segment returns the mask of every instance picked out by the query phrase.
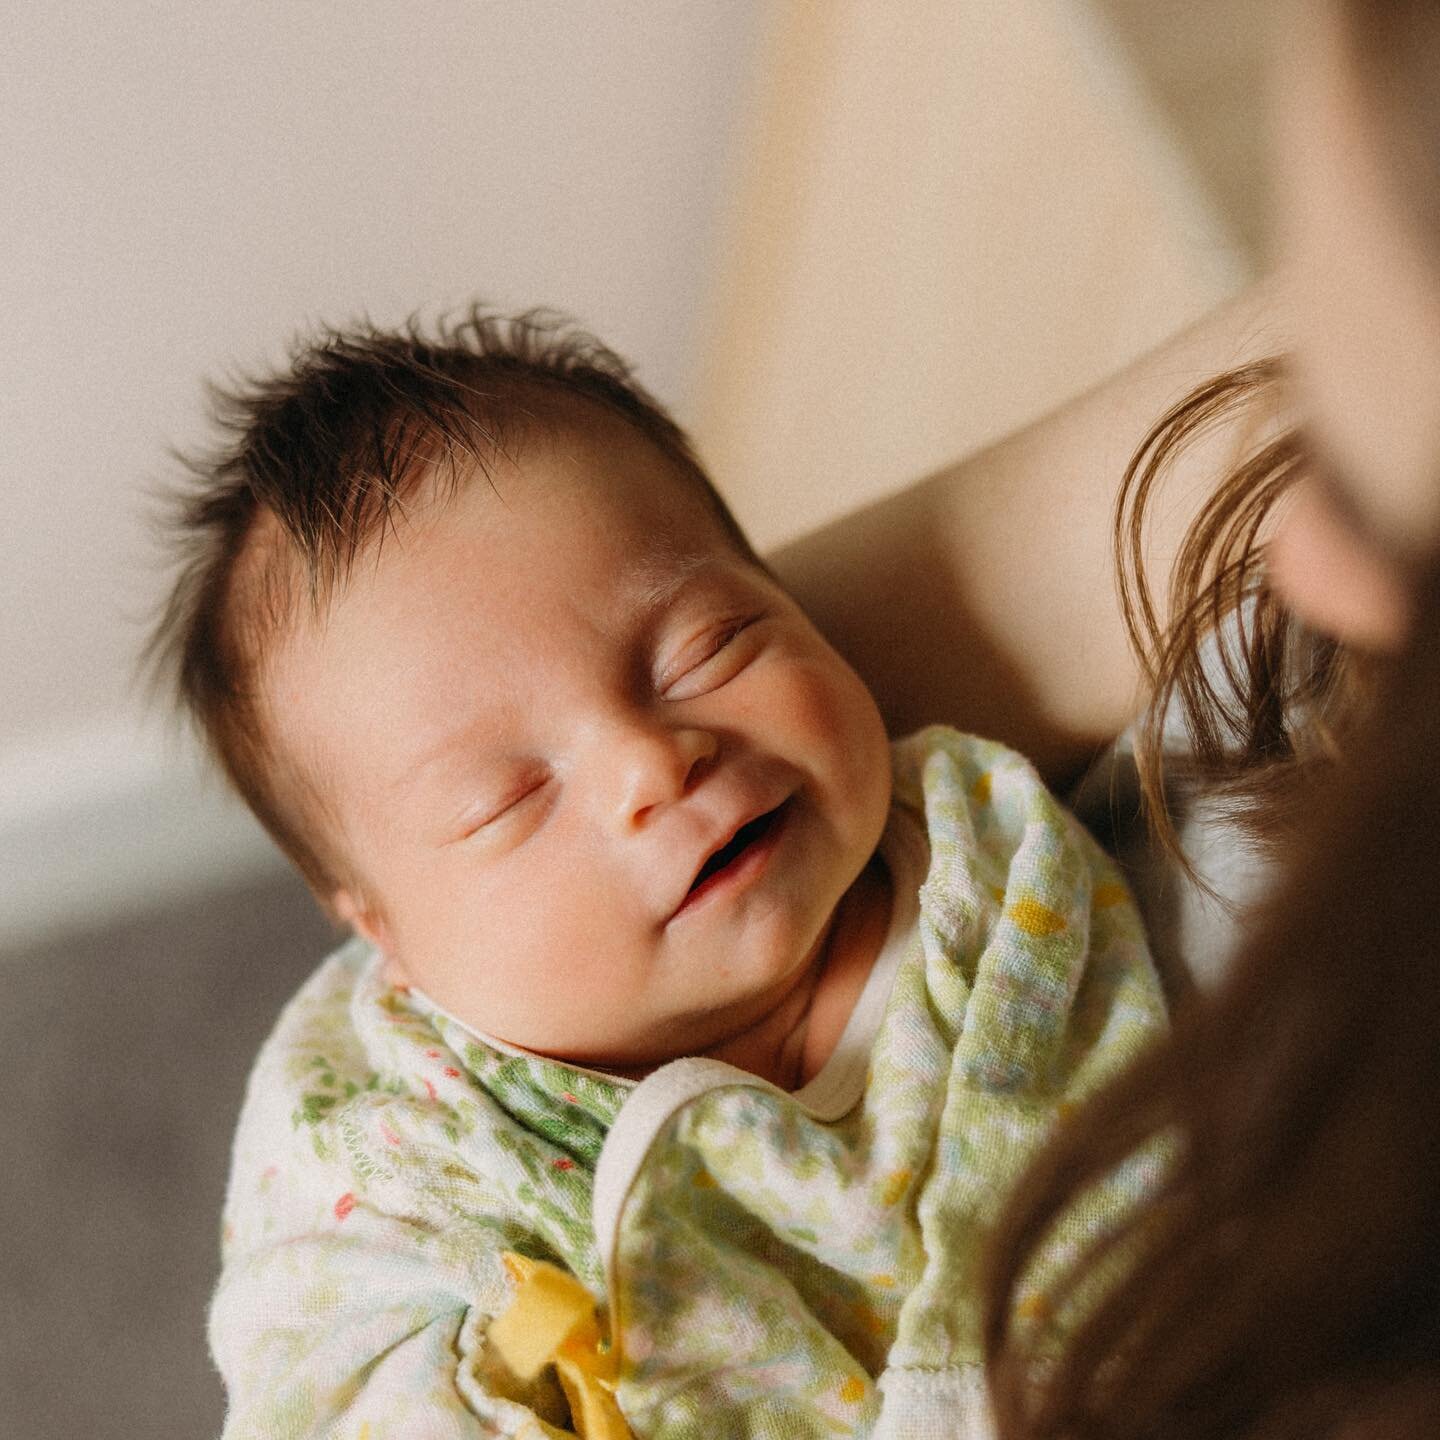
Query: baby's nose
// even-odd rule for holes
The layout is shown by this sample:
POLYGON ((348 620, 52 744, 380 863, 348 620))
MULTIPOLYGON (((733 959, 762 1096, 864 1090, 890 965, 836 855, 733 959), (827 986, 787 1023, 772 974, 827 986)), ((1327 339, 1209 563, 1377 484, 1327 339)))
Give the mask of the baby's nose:
POLYGON ((616 738, 616 776, 618 784, 617 822, 630 831, 644 826, 656 813, 694 788, 718 752, 718 739, 709 731, 696 728, 655 727, 640 728, 616 738))

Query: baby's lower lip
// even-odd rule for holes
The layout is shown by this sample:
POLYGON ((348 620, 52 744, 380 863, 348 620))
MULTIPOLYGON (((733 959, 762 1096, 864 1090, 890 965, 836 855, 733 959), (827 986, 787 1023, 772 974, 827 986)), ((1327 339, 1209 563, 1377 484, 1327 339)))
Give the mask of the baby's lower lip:
POLYGON ((671 918, 676 919, 686 914, 703 902, 724 892, 733 893, 757 879, 766 867, 789 817, 788 800, 771 812, 771 819, 766 830, 726 865, 710 875, 690 892, 671 918))

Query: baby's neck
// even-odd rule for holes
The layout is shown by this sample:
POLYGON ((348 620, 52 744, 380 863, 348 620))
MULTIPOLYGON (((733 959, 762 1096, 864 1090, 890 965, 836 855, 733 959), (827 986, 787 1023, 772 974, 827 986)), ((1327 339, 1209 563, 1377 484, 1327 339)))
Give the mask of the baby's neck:
POLYGON ((796 1090, 815 1077, 834 1051, 875 963, 889 926, 894 891, 887 868, 875 857, 840 901, 803 977, 778 1005, 749 1028, 703 1052, 706 1057, 723 1060, 787 1090, 796 1090))

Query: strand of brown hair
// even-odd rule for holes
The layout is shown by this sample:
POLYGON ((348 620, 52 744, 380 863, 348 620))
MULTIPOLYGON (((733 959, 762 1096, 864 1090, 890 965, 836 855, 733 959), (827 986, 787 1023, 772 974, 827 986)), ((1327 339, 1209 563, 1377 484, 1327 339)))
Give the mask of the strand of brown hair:
POLYGON ((1155 423, 1126 468, 1115 506, 1114 557, 1123 618, 1149 694, 1146 709, 1136 728, 1136 762, 1142 798, 1153 835, 1197 885, 1213 894, 1181 846, 1173 816, 1181 793, 1203 795, 1208 803, 1234 818, 1261 844, 1273 843, 1284 831, 1307 772, 1336 753, 1337 718, 1353 705, 1352 660, 1331 643, 1309 633, 1275 600, 1264 579, 1263 537, 1279 503, 1305 468, 1305 442, 1297 430, 1286 431, 1243 459, 1207 499, 1186 535, 1170 574, 1168 614, 1161 620, 1144 552, 1151 507, 1171 466, 1186 448, 1217 427, 1234 424, 1285 384, 1285 361, 1272 356, 1225 372, 1187 394, 1155 423), (1177 714, 1188 738, 1179 756, 1166 738, 1177 714))

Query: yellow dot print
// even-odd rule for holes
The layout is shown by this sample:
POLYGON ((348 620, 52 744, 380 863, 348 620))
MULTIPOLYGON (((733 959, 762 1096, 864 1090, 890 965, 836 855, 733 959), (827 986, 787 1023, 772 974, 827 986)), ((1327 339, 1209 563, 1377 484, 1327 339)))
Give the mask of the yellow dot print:
POLYGON ((887 1206, 892 1206, 900 1200, 908 1188, 912 1178, 912 1170, 905 1168, 891 1173, 885 1181, 881 1196, 882 1203, 887 1206))
POLYGON ((852 1404, 857 1403, 864 1398, 866 1388, 864 1382, 858 1377, 850 1376, 841 1385, 839 1395, 842 1401, 852 1404))
POLYGON ((1127 898, 1126 888, 1121 884, 1112 882, 1099 885, 1093 892, 1093 902, 1096 908, 1107 908, 1124 902, 1127 898))
POLYGON ((717 1183, 707 1169, 701 1167, 696 1173, 692 1182, 695 1187, 705 1189, 717 1188, 717 1183))
POLYGON ((1033 936, 1048 936, 1064 930, 1066 925, 1064 917, 1048 907, 1033 900, 1025 899, 1009 905, 1006 914, 1018 928, 1033 936))
POLYGON ((990 802, 992 793, 992 774, 988 772, 979 777, 972 787, 971 794, 972 798, 977 805, 985 805, 990 802))

